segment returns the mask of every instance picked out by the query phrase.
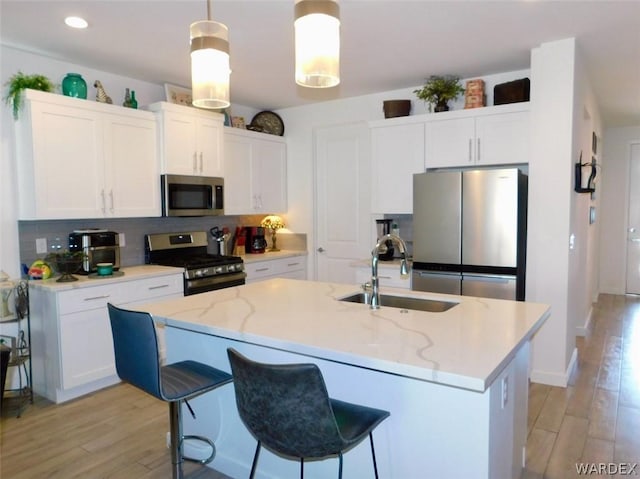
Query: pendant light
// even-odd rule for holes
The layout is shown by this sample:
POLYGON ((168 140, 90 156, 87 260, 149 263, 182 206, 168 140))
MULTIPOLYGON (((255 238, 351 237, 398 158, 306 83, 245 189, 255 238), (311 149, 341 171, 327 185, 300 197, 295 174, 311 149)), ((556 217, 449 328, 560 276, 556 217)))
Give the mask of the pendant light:
POLYGON ((229 57, 228 28, 223 24, 211 20, 211 0, 207 0, 207 20, 193 22, 190 27, 192 90, 193 106, 210 109, 218 109, 225 108, 230 105, 229 96, 229 78, 230 74, 229 57))
POLYGON ((326 88, 338 85, 340 81, 339 72, 340 33, 339 6, 334 0, 296 0, 295 7, 295 20, 294 24, 295 34, 295 82, 302 86, 316 88, 326 88))

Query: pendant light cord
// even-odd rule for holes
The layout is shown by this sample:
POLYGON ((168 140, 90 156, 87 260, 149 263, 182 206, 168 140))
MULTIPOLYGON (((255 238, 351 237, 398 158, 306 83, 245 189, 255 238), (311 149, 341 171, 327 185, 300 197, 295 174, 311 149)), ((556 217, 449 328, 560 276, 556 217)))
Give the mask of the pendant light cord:
POLYGON ((210 21, 211 21, 211 0, 207 0, 207 20, 210 21))

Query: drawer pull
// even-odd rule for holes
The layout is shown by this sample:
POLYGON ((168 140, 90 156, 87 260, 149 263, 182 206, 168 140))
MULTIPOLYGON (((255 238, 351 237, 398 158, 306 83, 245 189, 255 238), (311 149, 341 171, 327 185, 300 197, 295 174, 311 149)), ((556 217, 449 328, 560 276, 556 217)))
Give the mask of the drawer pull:
POLYGON ((301 263, 297 262, 295 263, 288 263, 287 266, 290 267, 296 266, 300 264, 301 263))
POLYGON ((103 296, 99 296, 84 298, 84 301, 91 301, 96 300, 109 298, 111 296, 109 295, 101 295, 103 296))
POLYGON ((259 268, 254 271, 259 272, 267 271, 271 268, 266 267, 264 268, 259 268))
POLYGON ((152 290, 166 288, 170 286, 167 284, 163 284, 165 285, 152 286, 147 289, 152 290))

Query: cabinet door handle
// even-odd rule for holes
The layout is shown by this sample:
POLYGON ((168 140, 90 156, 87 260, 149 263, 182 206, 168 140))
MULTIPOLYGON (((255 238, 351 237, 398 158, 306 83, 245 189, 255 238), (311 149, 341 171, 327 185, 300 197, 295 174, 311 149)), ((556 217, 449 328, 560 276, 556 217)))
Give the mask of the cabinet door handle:
POLYGON ((152 290, 166 288, 170 286, 167 284, 162 285, 152 286, 147 289, 152 290))
POLYGON ((105 192, 103 188, 101 191, 102 206, 102 210, 103 214, 106 214, 106 205, 105 192))
POLYGON ((196 173, 197 173, 197 152, 194 151, 193 156, 193 172, 196 173))
POLYGON ((109 194, 110 196, 110 209, 111 213, 114 213, 114 199, 113 190, 111 189, 109 194))
POLYGON ((258 209, 262 209, 263 207, 263 203, 261 195, 258 195, 259 203, 258 207, 260 208, 258 209))
POLYGON ((471 162, 472 162, 472 139, 470 138, 468 142, 468 161, 471 162))
POLYGON ((321 253, 325 252, 325 249, 322 247, 318 247, 320 248, 317 248, 317 250, 320 254, 321 253))
POLYGON ((91 297, 85 298, 84 297, 84 301, 92 301, 101 299, 105 299, 110 297, 110 295, 102 295, 100 296, 91 297))
POLYGON ((480 162, 481 160, 481 142, 480 138, 477 138, 477 152, 476 154, 477 158, 477 162, 480 162))
POLYGON ((201 175, 203 172, 203 154, 204 153, 200 152, 200 163, 199 168, 201 175))

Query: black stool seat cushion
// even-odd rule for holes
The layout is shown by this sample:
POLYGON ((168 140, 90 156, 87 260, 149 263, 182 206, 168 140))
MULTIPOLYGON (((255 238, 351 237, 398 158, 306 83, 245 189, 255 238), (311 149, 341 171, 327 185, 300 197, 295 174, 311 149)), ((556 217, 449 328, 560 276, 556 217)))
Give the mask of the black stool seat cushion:
POLYGON ((168 401, 172 401, 184 399, 200 394, 210 389, 232 381, 232 376, 225 372, 196 361, 187 360, 161 367, 161 387, 164 398, 168 401))
POLYGON ((350 445, 357 443, 380 423, 391 415, 388 411, 368 407, 350 403, 334 399, 330 399, 331 404, 339 431, 345 442, 350 445))

